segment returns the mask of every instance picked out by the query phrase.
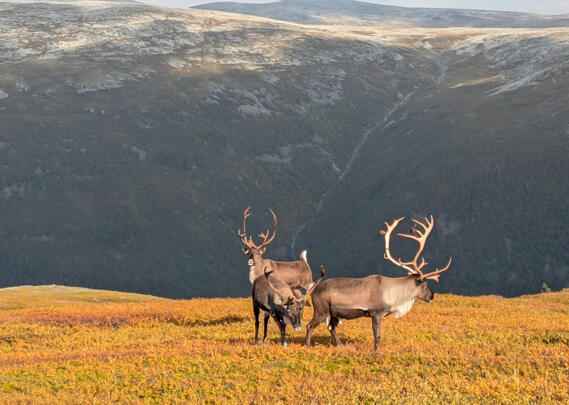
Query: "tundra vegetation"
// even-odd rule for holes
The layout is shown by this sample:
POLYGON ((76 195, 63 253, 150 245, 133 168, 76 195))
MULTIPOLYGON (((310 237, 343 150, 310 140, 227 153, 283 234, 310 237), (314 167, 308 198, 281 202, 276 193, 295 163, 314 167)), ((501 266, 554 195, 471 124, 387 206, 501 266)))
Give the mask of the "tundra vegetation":
MULTIPOLYGON (((338 348, 332 345, 326 328, 315 329, 312 339, 313 347, 304 347, 304 331, 290 331, 288 349, 281 348, 277 327, 270 322, 268 343, 253 346, 251 298, 171 300, 139 295, 90 290, 78 290, 55 287, 0 289, 0 403, 108 403, 112 401, 124 403, 250 403, 456 403, 552 404, 569 402, 569 290, 510 298, 495 296, 468 297, 437 293, 436 304, 428 305, 418 301, 408 315, 400 319, 388 317, 382 321, 382 355, 371 353, 369 319, 361 318, 346 323, 337 331, 346 345, 338 348)), ((312 310, 308 307, 304 314, 304 325, 311 318, 312 310)))

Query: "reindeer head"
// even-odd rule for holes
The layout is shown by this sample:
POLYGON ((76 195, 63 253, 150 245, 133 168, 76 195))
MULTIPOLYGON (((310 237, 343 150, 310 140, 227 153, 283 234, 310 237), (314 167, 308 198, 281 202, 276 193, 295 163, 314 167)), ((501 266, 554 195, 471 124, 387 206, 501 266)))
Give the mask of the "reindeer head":
POLYGON ((243 231, 239 230, 236 232, 245 246, 242 250, 245 255, 249 257, 248 263, 250 267, 255 266, 255 263, 261 261, 262 257, 266 250, 266 246, 272 242, 276 236, 277 224, 277 218, 274 212, 270 208, 269 210, 273 217, 273 233, 269 238, 269 230, 258 235, 264 240, 260 245, 256 245, 253 241, 252 236, 247 237, 246 228, 246 220, 251 214, 251 208, 250 206, 243 212, 243 231))
POLYGON ((426 241, 434 226, 434 219, 430 215, 430 219, 425 218, 426 224, 414 219, 415 226, 412 227, 409 234, 405 234, 399 233, 398 236, 414 240, 419 244, 419 248, 413 259, 407 262, 403 262, 400 257, 397 261, 392 256, 390 250, 390 237, 392 232, 404 217, 394 220, 392 224, 385 222, 386 229, 379 232, 385 236, 385 251, 384 258, 405 269, 410 277, 414 279, 417 286, 417 298, 429 302, 433 300, 434 294, 428 285, 427 280, 433 280, 439 282, 439 274, 449 269, 452 259, 451 257, 444 268, 425 274, 420 270, 428 263, 420 256, 424 248, 426 241), (418 263, 419 257, 422 262, 418 263))
POLYGON ((303 296, 297 297, 289 287, 280 287, 280 285, 275 286, 271 281, 269 277, 272 271, 268 272, 265 266, 264 273, 265 277, 269 286, 273 291, 282 301, 284 309, 285 323, 290 322, 296 331, 300 330, 304 306, 307 305, 310 296, 314 290, 320 283, 326 273, 325 267, 321 266, 321 274, 319 278, 303 296))
POLYGON ((409 276, 414 278, 416 285, 416 291, 415 296, 425 302, 430 303, 434 298, 434 294, 430 288, 426 279, 422 279, 418 274, 409 276))

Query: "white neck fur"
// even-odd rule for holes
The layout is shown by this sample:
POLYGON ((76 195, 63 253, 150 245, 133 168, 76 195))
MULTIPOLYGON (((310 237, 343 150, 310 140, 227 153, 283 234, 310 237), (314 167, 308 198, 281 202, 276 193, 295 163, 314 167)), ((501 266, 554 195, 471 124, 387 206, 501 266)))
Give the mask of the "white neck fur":
POLYGON ((256 278, 255 266, 254 265, 249 267, 250 271, 249 272, 249 280, 251 284, 251 286, 254 282, 254 281, 256 278))
POLYGON ((386 290, 383 295, 383 299, 385 304, 390 307, 390 311, 394 316, 395 318, 399 318, 403 316, 408 313, 411 309, 415 300, 414 289, 412 294, 410 294, 408 289, 404 288, 391 288, 386 290))

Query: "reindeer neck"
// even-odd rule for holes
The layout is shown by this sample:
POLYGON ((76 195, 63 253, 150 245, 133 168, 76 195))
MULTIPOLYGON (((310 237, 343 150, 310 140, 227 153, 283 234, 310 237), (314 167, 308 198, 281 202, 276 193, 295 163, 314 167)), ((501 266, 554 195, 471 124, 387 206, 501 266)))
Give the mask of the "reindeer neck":
POLYGON ((414 280, 410 278, 404 278, 390 279, 393 283, 392 288, 387 288, 383 294, 383 302, 390 308, 390 312, 393 314, 395 318, 400 318, 410 311, 417 297, 416 292, 417 288, 414 280))
POLYGON ((254 261, 254 265, 249 267, 249 280, 252 285, 256 277, 262 276, 264 272, 264 268, 267 267, 269 272, 271 269, 271 265, 272 260, 266 259, 259 255, 259 256, 255 257, 254 261))

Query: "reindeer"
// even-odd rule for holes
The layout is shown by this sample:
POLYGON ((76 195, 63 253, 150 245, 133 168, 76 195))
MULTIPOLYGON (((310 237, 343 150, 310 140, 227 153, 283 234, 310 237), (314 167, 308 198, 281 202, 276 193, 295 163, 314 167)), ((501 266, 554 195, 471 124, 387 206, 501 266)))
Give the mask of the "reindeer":
POLYGON ((312 330, 329 317, 328 328, 337 346, 342 344, 336 333, 336 328, 341 318, 346 319, 353 319, 363 317, 371 317, 374 340, 374 352, 378 352, 380 339, 380 320, 391 313, 396 318, 400 318, 410 311, 414 302, 418 298, 429 303, 434 299, 434 294, 429 287, 427 280, 439 281, 439 274, 449 269, 452 259, 451 257, 446 266, 426 274, 421 271, 427 263, 423 258, 418 262, 428 237, 434 226, 434 220, 431 215, 430 220, 425 217, 426 225, 416 220, 412 220, 421 228, 415 228, 411 234, 398 234, 398 236, 414 240, 420 245, 413 259, 404 263, 400 258, 396 261, 392 256, 390 250, 390 235, 404 217, 394 220, 392 224, 385 222, 387 229, 379 232, 385 236, 385 251, 384 258, 407 271, 408 276, 396 278, 373 275, 362 278, 343 278, 329 279, 319 285, 312 293, 312 300, 314 308, 314 316, 307 326, 306 345, 310 347, 312 330))
POLYGON ((286 325, 291 324, 296 331, 300 330, 303 311, 304 306, 313 291, 327 272, 322 265, 320 277, 314 285, 307 291, 305 295, 298 297, 293 291, 288 284, 273 275, 274 271, 267 272, 267 267, 264 268, 264 275, 259 277, 254 281, 252 292, 253 308, 255 320, 255 344, 258 344, 258 334, 260 319, 260 311, 264 310, 264 323, 263 342, 267 341, 267 327, 269 316, 273 317, 279 328, 281 335, 281 344, 285 347, 287 347, 285 336, 286 325))
MULTIPOLYGON (((275 277, 287 283, 291 288, 296 290, 301 287, 307 290, 313 285, 312 272, 307 260, 307 250, 302 251, 300 255, 300 260, 291 262, 276 261, 263 258, 266 248, 275 238, 277 229, 277 217, 271 208, 269 210, 273 218, 273 233, 269 238, 269 230, 258 235, 264 240, 260 245, 256 245, 253 241, 252 236, 248 237, 246 231, 246 220, 251 214, 251 207, 248 207, 243 214, 243 229, 236 232, 245 246, 242 252, 249 257, 248 263, 249 267, 249 280, 252 285, 259 276, 263 276, 265 266, 273 272, 275 277)), ((301 296, 300 291, 296 291, 297 297, 301 296)))

